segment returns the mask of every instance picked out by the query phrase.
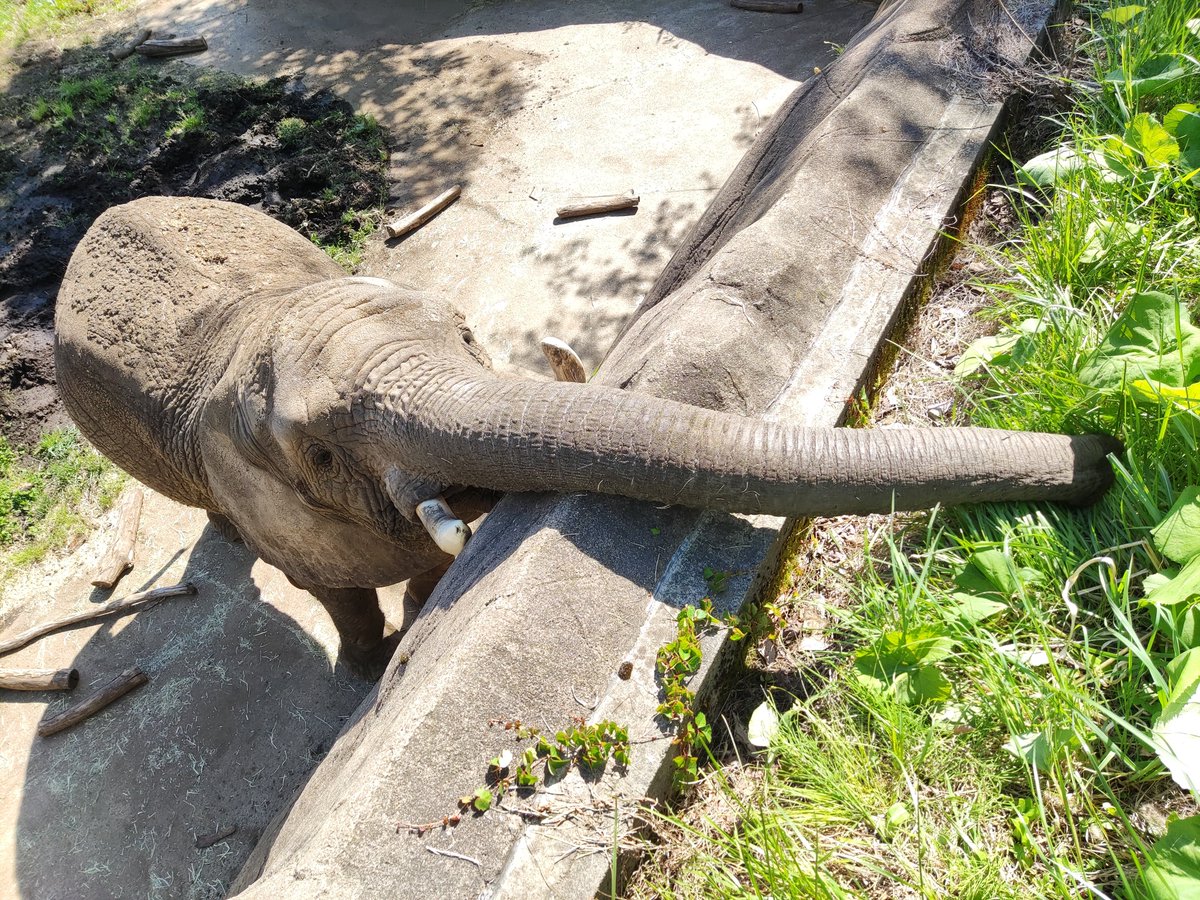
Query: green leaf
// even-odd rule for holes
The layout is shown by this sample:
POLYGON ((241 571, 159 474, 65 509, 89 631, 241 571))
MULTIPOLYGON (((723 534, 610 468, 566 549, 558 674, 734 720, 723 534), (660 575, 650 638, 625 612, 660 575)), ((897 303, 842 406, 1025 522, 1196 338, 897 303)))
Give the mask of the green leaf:
POLYGON ((767 748, 778 732, 779 724, 779 717, 771 701, 764 701, 752 712, 748 726, 748 742, 753 746, 761 748, 767 748))
POLYGON ((965 377, 973 374, 999 356, 1013 349, 1021 340, 1023 336, 1018 333, 1004 334, 985 336, 973 341, 964 351, 953 371, 956 376, 965 377))
POLYGON ((1191 602, 1200 597, 1200 557, 1194 557, 1180 572, 1164 582, 1155 578, 1153 587, 1150 583, 1152 577, 1146 579, 1145 586, 1147 590, 1143 603, 1159 606, 1172 606, 1191 602))
POLYGON ((1165 556, 1178 563, 1186 563, 1200 554, 1200 487, 1189 485, 1181 493, 1162 521, 1152 529, 1153 544, 1165 556))
POLYGON ((957 601, 956 617, 970 623, 982 622, 1008 609, 1006 604, 987 597, 967 593, 957 592, 952 595, 952 599, 957 601))
POLYGON ((1165 54, 1146 59, 1130 77, 1123 69, 1118 68, 1105 75, 1105 82, 1120 87, 1128 86, 1135 97, 1149 96, 1167 89, 1174 82, 1190 74, 1190 69, 1183 57, 1165 54))
POLYGON ((1124 136, 1125 143, 1139 153, 1147 166, 1156 167, 1170 165, 1180 154, 1180 147, 1175 138, 1149 113, 1138 113, 1128 124, 1124 136))
POLYGON ((1110 220, 1099 220, 1089 224, 1086 231, 1084 245, 1079 257, 1081 263, 1091 264, 1101 260, 1114 250, 1132 241, 1141 241, 1143 231, 1140 225, 1132 222, 1114 222, 1110 220))
POLYGON ((1031 186, 1044 189, 1051 188, 1074 172, 1084 169, 1094 161, 1093 157, 1086 153, 1082 153, 1069 146, 1063 146, 1034 157, 1018 168, 1017 173, 1018 179, 1031 186))
POLYGON ((1176 783, 1185 790, 1200 791, 1200 649, 1190 649, 1167 665, 1168 691, 1161 713, 1154 723, 1152 731, 1152 741, 1159 759, 1170 772, 1176 783))
POLYGON ((478 787, 472 798, 472 804, 475 809, 480 812, 486 812, 491 806, 493 802, 493 794, 491 790, 485 787, 478 787))
POLYGON ((944 703, 953 696, 952 684, 937 665, 924 665, 898 676, 893 684, 892 691, 897 700, 909 706, 916 706, 928 703, 944 703))
POLYGON ((1174 387, 1183 387, 1200 379, 1200 330, 1191 324, 1188 307, 1162 292, 1144 292, 1134 296, 1101 343, 1081 368, 1080 377, 1083 382, 1104 390, 1118 390, 1129 380, 1140 378, 1151 379, 1174 387))
POLYGON ((855 665, 861 679, 880 690, 891 694, 900 702, 911 705, 929 702, 942 702, 952 695, 951 683, 934 663, 949 656, 954 651, 955 641, 933 628, 906 633, 897 631, 884 633, 870 648, 857 652, 855 665))
POLYGON ((1044 578, 1037 570, 1027 567, 1017 567, 1009 555, 998 549, 988 549, 975 552, 968 565, 956 579, 956 585, 983 594, 993 592, 1004 600, 1022 594, 1026 585, 1038 583, 1044 578))
POLYGON ((1146 7, 1141 5, 1124 5, 1126 6, 1115 7, 1101 13, 1101 17, 1117 24, 1125 24, 1145 11, 1146 7))
POLYGON ((1056 728, 1051 731, 1045 730, 1013 736, 1002 745, 1004 749, 1018 758, 1039 769, 1045 769, 1053 760, 1056 754, 1064 749, 1075 746, 1078 742, 1074 730, 1067 728, 1056 728))
POLYGON ((1144 874, 1145 898, 1149 900, 1197 900, 1200 896, 1200 814, 1182 819, 1175 819, 1169 822, 1165 834, 1147 852, 1147 867, 1144 874))
POLYGON ((1188 168, 1200 168, 1200 108, 1196 104, 1184 103, 1176 106, 1164 117, 1164 126, 1168 132, 1174 136, 1180 146, 1181 160, 1188 168))
POLYGON ((1035 348, 1031 335, 1043 330, 1044 323, 1037 319, 1026 319, 1019 325, 1017 330, 983 337, 976 340, 967 347, 954 369, 954 374, 959 377, 966 377, 976 373, 980 369, 986 366, 1022 365, 1032 354, 1035 348))

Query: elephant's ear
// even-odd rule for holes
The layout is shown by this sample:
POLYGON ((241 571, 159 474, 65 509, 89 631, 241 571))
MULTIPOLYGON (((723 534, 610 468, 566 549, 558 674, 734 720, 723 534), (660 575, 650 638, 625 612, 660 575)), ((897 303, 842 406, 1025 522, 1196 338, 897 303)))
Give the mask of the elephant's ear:
POLYGON ((259 469, 272 470, 271 433, 268 418, 273 387, 272 364, 269 352, 258 355, 237 377, 233 385, 232 412, 230 419, 230 437, 239 454, 249 464, 259 469))

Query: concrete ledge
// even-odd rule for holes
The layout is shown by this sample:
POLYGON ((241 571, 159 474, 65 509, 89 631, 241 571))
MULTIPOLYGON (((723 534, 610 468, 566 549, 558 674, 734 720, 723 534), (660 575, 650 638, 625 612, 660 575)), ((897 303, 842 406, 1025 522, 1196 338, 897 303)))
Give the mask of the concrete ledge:
MULTIPOLYGON (((390 668, 269 838, 264 838, 234 886, 246 897, 585 897, 605 888, 615 808, 665 791, 670 779, 671 736, 654 712, 660 698, 653 665, 657 648, 674 637, 676 609, 705 597, 704 566, 743 572, 718 599, 734 607, 768 583, 782 521, 710 514, 590 495, 513 495, 501 502, 422 612, 390 668), (587 781, 574 772, 533 798, 551 814, 574 813, 550 828, 515 813, 517 802, 422 837, 396 831, 396 823, 438 821, 484 779, 488 759, 512 741, 488 719, 516 719, 554 731, 576 715, 625 723, 635 744, 629 771, 587 781), (627 681, 616 674, 625 662, 633 664, 627 681)), ((986 0, 900 0, 884 7, 831 69, 802 86, 756 143, 652 291, 646 307, 618 342, 598 377, 605 382, 703 405, 833 427, 843 421, 847 400, 870 378, 875 358, 909 297, 921 287, 924 267, 986 148, 1002 106, 977 96, 980 49, 1021 64, 1046 23, 1048 4, 1009 6, 986 0)), ((705 667, 691 685, 703 691, 726 646, 723 634, 704 640, 705 667)))

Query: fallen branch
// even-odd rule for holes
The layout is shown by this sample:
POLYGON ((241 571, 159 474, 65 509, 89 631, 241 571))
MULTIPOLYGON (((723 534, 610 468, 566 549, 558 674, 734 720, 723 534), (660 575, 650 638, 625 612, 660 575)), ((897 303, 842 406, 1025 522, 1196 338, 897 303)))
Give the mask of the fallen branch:
POLYGON ((777 13, 798 13, 803 12, 803 3, 795 0, 730 0, 730 5, 736 8, 753 11, 777 13))
POLYGON ((100 711, 134 689, 148 683, 148 676, 136 667, 132 667, 102 686, 87 698, 55 715, 46 718, 38 727, 37 731, 40 736, 46 737, 70 728, 100 711))
POLYGON ((163 587, 133 594, 120 600, 36 626, 0 642, 0 655, 16 650, 49 633, 72 625, 91 621, 111 615, 121 613, 171 597, 196 594, 196 588, 191 582, 163 587))
POLYGON ((79 673, 75 668, 58 670, 14 669, 0 669, 0 688, 11 690, 29 691, 72 690, 78 685, 79 673))
POLYGON ((456 185, 443 193, 413 213, 407 216, 384 225, 384 229, 388 239, 394 239, 402 236, 424 225, 446 208, 460 196, 461 187, 456 185))
POLYGON ((146 57, 159 58, 190 54, 207 50, 208 44, 203 36, 193 37, 158 39, 146 40, 135 48, 135 52, 146 57))
POLYGON ((552 337, 542 338, 540 346, 554 374, 557 381, 564 382, 584 383, 587 379, 586 371, 579 357, 569 345, 559 339, 552 337))
POLYGON ((127 44, 110 52, 109 56, 112 61, 120 61, 129 57, 143 44, 153 35, 151 29, 143 29, 135 39, 127 44))
POLYGON ((144 495, 135 487, 126 492, 121 501, 117 516, 116 534, 100 563, 98 573, 91 583, 94 586, 107 589, 114 587, 124 574, 133 567, 134 550, 144 495))
POLYGON ((639 196, 632 192, 621 195, 602 197, 571 204, 560 207, 556 210, 557 216, 562 219, 574 218, 611 212, 638 207, 640 200, 639 196))

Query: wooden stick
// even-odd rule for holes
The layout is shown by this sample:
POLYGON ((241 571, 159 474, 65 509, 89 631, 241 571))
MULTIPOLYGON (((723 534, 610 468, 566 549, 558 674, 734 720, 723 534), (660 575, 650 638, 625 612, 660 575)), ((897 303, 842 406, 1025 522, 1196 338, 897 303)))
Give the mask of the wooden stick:
POLYGON ((78 685, 79 673, 75 668, 58 670, 14 669, 0 669, 0 688, 11 690, 31 691, 72 690, 78 685))
POLYGON ((803 3, 795 0, 730 0, 730 5, 736 8, 753 11, 777 13, 803 13, 803 3))
POLYGON ((157 588, 143 592, 137 593, 92 609, 69 615, 29 629, 0 642, 0 655, 16 650, 49 633, 78 623, 87 622, 111 615, 125 612, 166 598, 196 594, 196 587, 190 583, 157 588))
POLYGON ((109 56, 112 61, 120 61, 125 59, 132 55, 138 47, 151 38, 153 32, 149 29, 143 29, 131 42, 110 52, 109 56))
POLYGON ((541 340, 541 348, 555 375, 556 381, 565 382, 585 383, 587 379, 586 372, 581 360, 569 345, 559 339, 552 337, 546 337, 541 340))
POLYGON ((456 185, 423 206, 414 213, 384 225, 388 239, 394 239, 402 236, 424 225, 452 203, 460 196, 461 187, 456 185))
POLYGON ((126 670, 99 688, 92 694, 78 703, 46 719, 38 726, 37 733, 44 738, 72 727, 100 711, 134 689, 149 682, 148 676, 135 666, 126 670))
POLYGON ((638 207, 640 200, 639 196, 631 192, 627 194, 603 197, 578 202, 559 207, 556 212, 559 218, 565 219, 611 212, 638 207))
POLYGON ((206 40, 203 36, 191 37, 146 40, 135 48, 135 52, 142 56, 158 58, 182 55, 205 51, 208 46, 206 40))
POLYGON ((94 586, 108 589, 114 587, 124 574, 133 567, 134 548, 143 500, 143 495, 140 489, 134 487, 129 490, 122 499, 117 516, 117 529, 111 544, 101 561, 98 574, 91 582, 94 586))

